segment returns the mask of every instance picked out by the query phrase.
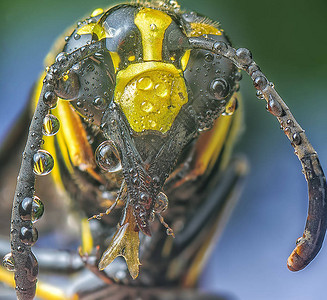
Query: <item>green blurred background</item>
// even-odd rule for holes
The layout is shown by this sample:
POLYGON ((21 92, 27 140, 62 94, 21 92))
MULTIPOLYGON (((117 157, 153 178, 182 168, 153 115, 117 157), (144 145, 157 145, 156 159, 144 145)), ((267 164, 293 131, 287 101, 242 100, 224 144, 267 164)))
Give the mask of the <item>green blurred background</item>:
MULTIPOLYGON (((280 299, 315 300, 326 299, 325 290, 327 271, 327 249, 323 248, 317 259, 304 271, 292 273, 286 268, 286 259, 304 228, 307 206, 307 188, 300 166, 287 139, 280 130, 277 121, 265 111, 265 103, 255 97, 255 90, 245 74, 240 87, 245 101, 246 129, 236 150, 248 156, 251 167, 244 192, 234 213, 202 276, 201 285, 203 289, 223 294, 234 295, 236 299, 248 300, 259 299, 280 299)), ((247 47, 252 51, 254 58, 268 78, 272 81, 302 126, 319 154, 322 165, 327 171, 327 98, 326 94, 327 40, 327 4, 326 0, 298 1, 270 1, 203 0, 199 1, 179 1, 183 8, 194 10, 220 22, 236 47, 247 47)), ((1 140, 23 108, 32 85, 43 67, 42 62, 55 39, 66 28, 99 6, 106 7, 116 3, 109 0, 78 1, 18 0, 13 1, 1 0, 0 7, 2 26, 0 45, 0 119, 2 123, 0 130, 1 140)))

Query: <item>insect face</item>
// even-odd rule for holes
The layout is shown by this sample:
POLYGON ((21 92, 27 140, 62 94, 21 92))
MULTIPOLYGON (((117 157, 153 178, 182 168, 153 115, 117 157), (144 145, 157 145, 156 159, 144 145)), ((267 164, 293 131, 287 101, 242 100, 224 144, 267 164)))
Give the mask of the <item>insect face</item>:
MULTIPOLYGON (((247 48, 234 49, 218 24, 194 13, 183 13, 174 1, 143 1, 136 4, 118 5, 106 11, 98 10, 78 25, 60 46, 59 55, 52 53, 57 58, 46 62, 50 66, 44 79, 39 86, 40 95, 24 155, 14 202, 12 229, 12 258, 16 263, 18 293, 33 295, 35 288, 37 263, 29 248, 37 240, 37 233, 30 213, 16 209, 34 196, 31 160, 40 176, 50 172, 52 161, 48 153, 38 150, 40 146, 51 153, 57 162, 52 173, 69 195, 83 215, 100 219, 99 224, 109 229, 106 237, 112 237, 109 247, 102 241, 98 243, 103 253, 98 265, 102 271, 118 256, 124 256, 133 279, 137 277, 139 270, 139 236, 159 243, 150 245, 160 254, 148 255, 148 262, 161 262, 160 275, 165 274, 168 283, 178 279, 183 272, 183 266, 178 265, 173 279, 167 275, 186 251, 190 260, 203 241, 201 237, 214 222, 210 215, 219 209, 211 210, 206 205, 211 201, 205 199, 207 186, 212 186, 213 169, 218 168, 220 179, 225 177, 225 169, 228 164, 228 154, 240 123, 239 115, 234 113, 238 106, 238 84, 241 68, 249 74, 260 98, 266 99, 269 111, 276 116, 301 161, 309 187, 309 215, 305 233, 288 262, 290 270, 299 270, 309 263, 320 249, 326 227, 324 206, 326 183, 317 155, 287 107, 255 62, 247 48), (174 234, 170 227, 178 228, 175 244, 169 244, 168 253, 160 249, 167 237, 157 234, 153 221, 155 215, 170 234, 174 234), (121 217, 105 218, 116 207, 122 211, 121 217), (106 213, 99 213, 104 203, 109 203, 106 213), (168 207, 173 207, 165 217, 161 215, 168 207), (42 145, 42 134, 49 136, 42 145), (180 226, 173 226, 181 219, 180 226), (61 124, 58 132, 58 119, 61 124)), ((149 276, 153 284, 156 276, 149 276)), ((189 261, 183 260, 186 269, 189 261)))
MULTIPOLYGON (((222 31, 216 28, 213 23, 202 24, 198 14, 177 14, 170 10, 160 10, 155 7, 142 7, 130 5, 119 5, 106 12, 102 12, 81 23, 67 39, 64 52, 69 53, 95 42, 101 42, 101 50, 90 57, 75 64, 59 82, 55 92, 63 98, 68 99, 76 111, 81 115, 88 126, 97 126, 101 135, 118 149, 123 169, 123 175, 127 196, 126 209, 129 205, 140 231, 150 236, 149 220, 153 212, 157 197, 169 175, 172 171, 182 151, 195 137, 199 132, 211 128, 216 117, 223 112, 235 89, 235 84, 239 73, 232 63, 222 57, 205 50, 191 50, 187 37, 205 34, 218 41, 228 42, 222 31), (200 86, 198 83, 199 76, 203 78, 200 86)), ((56 57, 59 62, 65 54, 56 57)))

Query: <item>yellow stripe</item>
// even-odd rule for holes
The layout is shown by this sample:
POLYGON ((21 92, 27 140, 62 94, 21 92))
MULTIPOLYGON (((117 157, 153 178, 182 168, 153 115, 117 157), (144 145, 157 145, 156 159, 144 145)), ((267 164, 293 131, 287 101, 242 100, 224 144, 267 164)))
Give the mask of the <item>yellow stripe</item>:
POLYGON ((92 12, 91 17, 95 17, 103 13, 105 11, 101 8, 98 8, 96 9, 92 12))
POLYGON ((196 167, 199 171, 200 174, 202 174, 206 171, 210 170, 217 159, 221 151, 226 139, 230 126, 232 120, 232 116, 220 116, 216 122, 212 132, 212 136, 207 146, 201 155, 201 159, 197 160, 196 167))
MULTIPOLYGON (((58 188, 62 191, 65 191, 61 176, 60 169, 57 163, 59 154, 63 158, 65 166, 70 173, 74 173, 73 166, 77 167, 81 170, 87 172, 98 181, 102 182, 102 178, 94 170, 96 166, 94 158, 94 154, 91 146, 88 141, 87 136, 80 118, 69 102, 58 98, 57 107, 51 110, 51 114, 55 115, 60 120, 60 129, 55 136, 43 136, 44 144, 42 148, 48 151, 53 156, 55 163, 51 175, 58 188), (56 152, 55 142, 58 142, 59 153, 56 152)), ((42 87, 45 73, 43 73, 40 78, 35 88, 31 103, 31 110, 34 111, 36 107, 42 87)))
POLYGON ((14 288, 16 285, 14 279, 14 272, 7 271, 4 267, 0 266, 0 281, 8 285, 9 286, 14 288))
POLYGON ((41 281, 40 280, 37 284, 36 296, 42 299, 53 300, 61 300, 78 299, 75 297, 70 297, 66 296, 64 291, 63 290, 59 288, 41 281))
POLYGON ((143 57, 144 61, 152 61, 150 60, 158 61, 162 60, 162 46, 165 32, 172 20, 168 15, 161 11, 148 8, 142 8, 137 14, 134 21, 141 33, 142 38, 143 52, 143 57))
MULTIPOLYGON (((234 114, 231 116, 225 116, 225 118, 228 117, 233 118, 233 121, 230 128, 228 136, 225 142, 224 149, 224 151, 222 155, 222 161, 220 165, 220 169, 223 170, 226 168, 232 153, 232 150, 237 139, 240 135, 244 126, 243 119, 244 116, 243 111, 243 105, 242 98, 240 93, 235 93, 232 98, 231 101, 233 100, 233 97, 237 98, 238 102, 238 107, 234 114)), ((209 167, 209 168, 213 167, 213 163, 209 167)))
POLYGON ((209 24, 203 23, 191 23, 191 26, 192 30, 189 35, 190 36, 194 37, 195 36, 201 36, 205 34, 222 35, 222 31, 221 31, 217 28, 209 24))
POLYGON ((82 254, 88 253, 86 254, 91 254, 91 253, 93 249, 93 240, 89 223, 88 219, 84 218, 83 218, 81 222, 81 229, 82 247, 82 254))
POLYGON ((105 30, 100 24, 96 23, 90 23, 80 28, 77 32, 77 34, 81 35, 86 34, 95 34, 99 40, 106 38, 110 38, 114 36, 109 32, 106 32, 105 30))
MULTIPOLYGON (((219 155, 223 155, 219 167, 220 170, 224 170, 227 166, 231 155, 231 151, 237 137, 239 135, 243 120, 242 101, 239 93, 235 93, 229 101, 233 101, 233 97, 237 97, 239 105, 237 110, 233 115, 227 116, 220 116, 215 125, 214 134, 210 140, 210 143, 203 153, 201 157, 197 158, 201 161, 203 159, 207 165, 207 169, 202 169, 203 172, 211 171, 219 155)), ((207 238, 201 247, 191 264, 183 282, 183 286, 187 288, 194 287, 203 269, 204 265, 207 261, 215 241, 219 238, 233 208, 235 203, 226 200, 224 207, 217 217, 215 224, 210 229, 207 233, 207 238)), ((245 173, 245 170, 239 169, 240 174, 245 173)))
MULTIPOLYGON (((72 297, 68 297, 62 289, 46 283, 42 281, 38 281, 37 286, 36 292, 36 296, 41 299, 50 300, 75 300, 79 299, 77 295, 73 295, 72 297)), ((14 289, 16 285, 15 281, 14 280, 14 272, 10 272, 8 271, 4 268, 0 266, 0 281, 3 282, 14 289)))
MULTIPOLYGON (((68 151, 69 156, 70 160, 74 166, 78 166, 82 170, 95 167, 94 157, 92 149, 88 142, 86 133, 81 122, 80 118, 67 101, 59 100, 56 109, 56 113, 61 124, 61 130, 60 130, 63 135, 63 139, 68 151)), ((64 145, 60 143, 60 149, 64 145)))
POLYGON ((110 55, 114 66, 115 72, 117 72, 119 68, 119 65, 121 60, 117 52, 109 52, 110 55))
POLYGON ((234 96, 238 98, 239 107, 237 111, 232 115, 228 116, 220 116, 216 121, 214 127, 206 134, 210 134, 210 138, 204 138, 209 142, 205 145, 201 142, 197 142, 197 153, 198 157, 196 159, 196 174, 199 175, 203 174, 206 172, 210 172, 222 151, 224 151, 220 169, 224 169, 226 166, 230 157, 231 149, 240 130, 239 130, 242 123, 242 108, 240 94, 236 92, 232 97, 230 101, 233 101, 234 96))

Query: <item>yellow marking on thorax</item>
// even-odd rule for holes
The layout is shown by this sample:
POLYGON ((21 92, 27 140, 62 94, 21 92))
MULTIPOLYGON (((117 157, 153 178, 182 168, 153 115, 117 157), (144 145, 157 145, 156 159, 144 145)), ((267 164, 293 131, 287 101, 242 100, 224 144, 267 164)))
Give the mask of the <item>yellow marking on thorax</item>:
POLYGON ((200 36, 204 34, 222 35, 222 31, 211 25, 203 23, 191 23, 192 32, 188 35, 193 37, 196 36, 200 36))
POLYGON ((142 38, 143 52, 143 57, 144 61, 158 61, 162 60, 162 46, 165 32, 168 27, 172 21, 171 17, 164 13, 158 10, 147 8, 142 8, 137 14, 134 21, 141 33, 142 38))
POLYGON ((105 30, 99 23, 90 23, 80 28, 77 32, 77 34, 81 35, 86 34, 94 34, 98 37, 98 41, 99 40, 106 38, 110 38, 113 37, 111 33, 106 31, 105 30))

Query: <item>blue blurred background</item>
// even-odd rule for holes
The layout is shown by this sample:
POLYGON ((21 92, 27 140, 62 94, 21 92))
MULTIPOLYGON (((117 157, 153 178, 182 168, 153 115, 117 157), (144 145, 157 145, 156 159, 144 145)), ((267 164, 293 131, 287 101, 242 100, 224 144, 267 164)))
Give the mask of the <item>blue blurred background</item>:
MULTIPOLYGON (((245 74, 240 87, 245 101, 246 129, 237 147, 237 152, 247 154, 251 167, 244 192, 202 276, 201 287, 216 293, 234 295, 236 299, 244 300, 265 299, 282 299, 313 300, 327 299, 325 288, 327 273, 327 249, 323 248, 317 258, 303 271, 292 273, 286 268, 286 260, 295 245, 295 240, 302 235, 307 211, 307 189, 300 165, 287 139, 280 130, 277 120, 265 111, 265 103, 255 98, 255 90, 245 74)), ((327 97, 326 93, 327 41, 327 2, 323 0, 302 1, 265 1, 260 0, 244 1, 202 0, 198 1, 179 1, 182 7, 194 10, 220 22, 236 47, 248 47, 253 53, 254 58, 282 96, 303 128, 320 156, 321 165, 327 170, 327 97)), ((23 108, 32 85, 42 69, 43 59, 58 35, 69 26, 90 12, 97 6, 106 7, 113 3, 109 0, 83 1, 79 0, 63 1, 34 0, 30 1, 18 0, 12 1, 2 0, 0 6, 2 25, 0 44, 0 139, 1 141, 23 108)))

